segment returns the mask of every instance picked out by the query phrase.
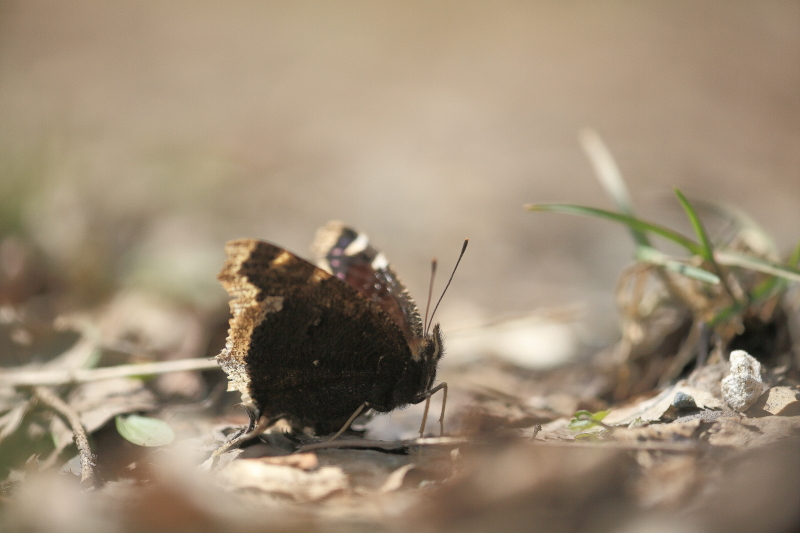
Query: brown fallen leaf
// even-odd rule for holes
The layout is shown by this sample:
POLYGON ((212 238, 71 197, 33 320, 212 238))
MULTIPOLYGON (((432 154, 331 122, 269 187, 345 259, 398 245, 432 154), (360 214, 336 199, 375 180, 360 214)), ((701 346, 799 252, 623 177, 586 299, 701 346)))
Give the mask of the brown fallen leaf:
POLYGON ((384 494, 398 490, 402 487, 407 473, 416 466, 412 463, 404 465, 392 472, 377 492, 381 494, 384 494))
MULTIPOLYGON (((141 380, 126 378, 120 378, 82 384, 71 394, 68 403, 80 416, 83 425, 89 434, 99 428, 116 415, 141 411, 149 411, 157 408, 157 402, 154 395, 145 387, 141 380)), ((54 417, 51 424, 51 429, 57 449, 62 449, 72 442, 72 432, 59 417, 54 417)))
POLYGON ((794 389, 790 387, 781 386, 771 388, 762 395, 746 413, 751 416, 765 416, 769 415, 792 416, 800 415, 800 400, 798 400, 798 392, 794 389))
POLYGON ((243 459, 233 461, 220 470, 217 474, 217 478, 223 489, 230 491, 246 489, 253 489, 268 493, 278 493, 289 497, 298 502, 308 502, 321 500, 335 492, 345 490, 349 488, 348 478, 341 468, 333 466, 324 466, 316 470, 308 472, 292 466, 272 464, 261 459, 243 459))
POLYGON ((728 446, 739 449, 768 445, 780 439, 795 435, 800 434, 800 416, 783 417, 785 416, 770 416, 761 418, 746 418, 724 417, 717 420, 709 430, 709 443, 716 446, 728 446))
MULTIPOLYGON (((143 292, 130 290, 119 292, 98 317, 97 329, 103 346, 136 356, 166 360, 194 358, 202 355, 207 338, 200 316, 160 296, 143 292)), ((205 387, 199 375, 194 372, 177 372, 158 376, 154 385, 162 395, 198 398, 205 394, 205 387)))
POLYGON ((22 401, 16 406, 6 412, 0 418, 0 443, 4 440, 18 429, 23 420, 24 417, 30 406, 30 401, 22 401))
POLYGON ((672 404, 676 394, 682 393, 693 398, 698 408, 703 409, 721 409, 725 407, 722 401, 706 390, 688 384, 686 380, 681 380, 654 397, 620 409, 614 409, 602 420, 609 425, 625 425, 629 424, 638 418, 645 423, 659 420, 672 404))
POLYGON ((279 465, 292 467, 307 471, 316 469, 319 465, 319 461, 317 455, 313 453, 296 453, 296 454, 277 456, 268 456, 257 459, 267 464, 279 465))
MULTIPOLYGON (((702 471, 698 469, 697 458, 691 455, 668 455, 659 458, 658 462, 646 469, 647 475, 638 477, 634 490, 638 500, 644 508, 677 508, 690 498, 700 482, 704 479, 702 471)), ((643 456, 650 457, 654 454, 647 452, 640 452, 643 456)))
MULTIPOLYGON (((624 472, 630 472, 635 465, 626 452, 607 448, 566 446, 552 447, 519 440, 504 446, 489 448, 463 449, 464 455, 459 472, 447 483, 438 488, 409 519, 416 522, 409 529, 441 532, 520 531, 590 531, 581 527, 587 518, 616 516, 617 502, 629 499, 624 472)), ((604 522, 604 526, 611 530, 614 524, 604 522)))
MULTIPOLYGON (((776 532, 796 531, 800 512, 797 504, 800 499, 800 454, 796 453, 800 446, 799 438, 791 438, 753 450, 733 454, 729 459, 712 466, 718 473, 709 477, 705 487, 694 501, 687 516, 704 531, 735 533, 756 531, 763 532, 776 532)), ((787 420, 783 417, 769 417, 761 420, 787 420)))
POLYGON ((701 429, 702 420, 696 419, 685 422, 674 422, 667 424, 654 424, 646 427, 636 428, 620 428, 613 431, 612 438, 616 442, 642 446, 646 443, 683 443, 690 444, 690 441, 696 438, 701 429))

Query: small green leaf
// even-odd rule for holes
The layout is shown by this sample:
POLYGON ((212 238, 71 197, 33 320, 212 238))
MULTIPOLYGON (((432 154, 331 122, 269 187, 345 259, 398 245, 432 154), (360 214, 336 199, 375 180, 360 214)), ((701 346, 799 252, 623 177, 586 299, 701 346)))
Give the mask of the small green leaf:
POLYGON ((602 420, 607 416, 610 411, 609 410, 601 411, 594 413, 585 410, 581 410, 576 412, 573 418, 568 424, 567 428, 574 431, 583 431, 598 426, 602 426, 602 420))
POLYGON ((602 433, 579 433, 574 436, 575 441, 576 440, 588 442, 600 442, 601 440, 598 436, 602 433))
POLYGON ((574 431, 584 431, 591 428, 595 426, 595 423, 589 420, 579 420, 573 419, 567 424, 567 429, 574 431))
POLYGON ((630 429, 638 428, 643 427, 647 425, 642 419, 641 417, 637 417, 629 423, 627 427, 630 429))
POLYGON ((126 416, 117 416, 115 420, 117 431, 127 440, 139 446, 161 446, 169 444, 174 440, 175 434, 169 425, 165 422, 159 419, 135 415, 130 415, 126 416))

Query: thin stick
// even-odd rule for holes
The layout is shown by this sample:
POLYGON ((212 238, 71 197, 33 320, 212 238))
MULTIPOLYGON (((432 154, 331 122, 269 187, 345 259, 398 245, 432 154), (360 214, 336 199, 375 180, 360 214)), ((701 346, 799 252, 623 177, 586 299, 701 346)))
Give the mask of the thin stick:
POLYGON ((34 389, 34 393, 38 400, 55 410, 67 420, 71 427, 74 439, 79 452, 81 467, 81 483, 88 485, 93 484, 95 477, 94 468, 93 470, 95 457, 91 450, 86 432, 83 426, 78 413, 50 389, 46 387, 39 386, 34 389))
POLYGON ((161 374, 182 371, 220 369, 215 359, 201 358, 192 358, 148 363, 121 365, 92 369, 35 370, 0 370, 0 386, 51 386, 125 377, 161 374))
POLYGON ((430 304, 432 299, 432 294, 437 265, 437 260, 433 258, 431 266, 431 274, 429 286, 429 290, 427 300, 425 315, 423 323, 423 329, 426 336, 429 328, 428 313, 430 308, 430 304))
POLYGON ((338 440, 333 442, 329 441, 316 442, 302 445, 297 448, 297 452, 304 452, 322 449, 333 448, 343 448, 366 449, 374 448, 389 451, 403 449, 412 446, 456 446, 479 441, 462 437, 429 437, 427 438, 392 441, 386 441, 363 439, 356 439, 338 440))
POLYGON ((444 437, 444 419, 445 409, 447 400, 448 390, 447 382, 443 382, 437 387, 443 389, 442 409, 441 409, 439 422, 440 426, 440 437, 444 437))
MULTIPOLYGON (((385 450, 394 450, 407 448, 413 446, 455 446, 472 443, 481 444, 484 440, 464 437, 428 437, 419 439, 391 441, 380 441, 364 439, 340 440, 333 442, 327 441, 305 444, 297 448, 298 453, 329 448, 349 448, 364 449, 375 448, 385 450)), ((715 448, 714 446, 695 441, 683 442, 655 442, 633 443, 606 442, 602 441, 588 443, 576 441, 558 440, 536 440, 535 447, 572 448, 611 449, 627 451, 659 451, 681 453, 692 453, 715 448)))
POLYGON ((452 281, 455 273, 464 254, 468 244, 468 239, 465 239, 459 256, 454 268, 446 285, 434 309, 430 319, 431 323, 433 322, 433 317, 435 314, 437 309, 452 281))

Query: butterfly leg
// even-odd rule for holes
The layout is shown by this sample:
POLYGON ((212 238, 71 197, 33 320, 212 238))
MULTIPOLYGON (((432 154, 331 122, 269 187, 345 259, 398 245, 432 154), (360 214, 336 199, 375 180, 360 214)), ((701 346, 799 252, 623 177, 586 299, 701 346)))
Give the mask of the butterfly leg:
POLYGON ((428 395, 425 400, 425 406, 423 414, 422 421, 419 433, 420 433, 420 438, 423 438, 429 410, 430 404, 430 395, 428 395))
POLYGON ((442 383, 420 395, 413 403, 419 403, 424 400, 426 401, 422 422, 420 429, 420 438, 423 437, 429 409, 431 396, 440 390, 443 390, 443 400, 441 412, 439 420, 440 430, 440 435, 444 436, 444 416, 446 404, 448 387, 446 382, 442 382, 442 383))
POLYGON ((232 447, 236 444, 254 437, 262 433, 286 415, 280 415, 268 418, 260 416, 254 409, 244 404, 239 404, 244 407, 249 419, 248 425, 240 430, 229 439, 228 444, 228 448, 232 447))
POLYGON ((256 412, 247 406, 244 406, 250 419, 246 428, 241 429, 214 451, 209 459, 202 466, 209 471, 216 461, 218 457, 230 449, 235 447, 245 441, 262 433, 285 415, 270 418, 257 416, 256 412))
POLYGON ((242 430, 242 432, 247 434, 252 433, 255 429, 259 419, 259 417, 256 410, 247 405, 239 404, 243 406, 248 416, 249 421, 247 428, 242 430))
POLYGON ((365 408, 369 406, 368 402, 364 402, 350 417, 339 431, 330 438, 327 442, 331 442, 340 436, 343 432, 347 430, 352 423, 357 417, 365 408))
POLYGON ((249 420, 248 425, 239 430, 235 433, 219 448, 216 451, 212 457, 215 457, 239 443, 255 435, 264 431, 270 425, 267 425, 267 419, 260 419, 255 410, 248 406, 243 404, 237 404, 244 408, 248 416, 249 420))

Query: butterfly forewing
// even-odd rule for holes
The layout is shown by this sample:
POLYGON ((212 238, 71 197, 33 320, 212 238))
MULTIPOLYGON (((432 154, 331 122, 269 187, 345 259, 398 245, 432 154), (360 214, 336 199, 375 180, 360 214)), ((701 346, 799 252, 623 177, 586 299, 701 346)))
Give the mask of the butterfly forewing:
POLYGON ((259 414, 270 417, 284 415, 301 425, 316 425, 318 430, 325 431, 343 422, 365 401, 379 410, 388 411, 397 406, 394 389, 397 378, 405 373, 410 354, 401 328, 374 303, 367 301, 349 285, 282 248, 266 242, 242 238, 227 244, 228 258, 218 278, 233 298, 231 302, 232 317, 226 347, 217 358, 231 379, 232 388, 242 392, 244 404, 253 402, 259 414))

